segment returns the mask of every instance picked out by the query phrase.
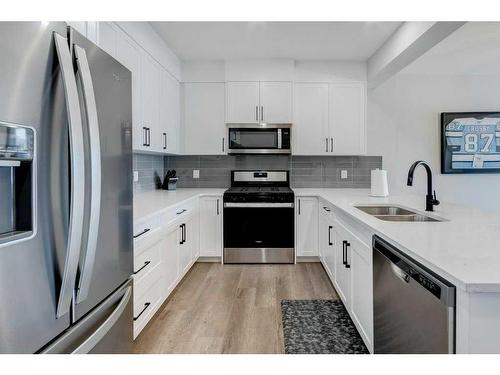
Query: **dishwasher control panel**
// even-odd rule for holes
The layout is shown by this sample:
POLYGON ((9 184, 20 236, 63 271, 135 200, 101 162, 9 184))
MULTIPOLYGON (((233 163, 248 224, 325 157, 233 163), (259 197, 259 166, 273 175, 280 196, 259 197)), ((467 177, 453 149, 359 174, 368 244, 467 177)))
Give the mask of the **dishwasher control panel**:
POLYGON ((441 287, 421 273, 413 268, 409 267, 408 266, 409 270, 408 273, 413 279, 430 292, 434 295, 439 298, 441 298, 441 287))

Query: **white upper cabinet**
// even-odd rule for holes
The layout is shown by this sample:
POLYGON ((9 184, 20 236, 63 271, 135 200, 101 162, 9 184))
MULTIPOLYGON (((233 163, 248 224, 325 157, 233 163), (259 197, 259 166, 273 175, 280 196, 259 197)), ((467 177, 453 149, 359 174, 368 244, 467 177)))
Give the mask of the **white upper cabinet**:
POLYGON ((180 85, 178 81, 168 73, 165 69, 161 69, 160 73, 161 77, 160 84, 160 123, 162 147, 163 152, 175 154, 180 152, 180 85))
POLYGON ((291 123, 292 117, 292 84, 289 82, 226 82, 226 123, 257 123, 261 122, 274 123, 291 123))
POLYGON ((366 89, 363 83, 332 84, 324 83, 296 83, 294 89, 294 116, 292 134, 294 141, 293 154, 300 155, 360 155, 366 153, 366 141, 365 137, 366 129, 366 89))
POLYGON ((297 83, 294 87, 294 114, 292 130, 293 149, 293 153, 297 155, 324 155, 329 154, 329 144, 328 93, 328 84, 320 83, 297 83))
POLYGON ((258 122, 260 117, 259 100, 259 82, 226 82, 226 123, 254 123, 258 122))
POLYGON ((105 51, 113 57, 117 58, 117 44, 119 39, 118 34, 119 30, 116 26, 109 22, 99 22, 99 46, 105 51))
POLYGON ((366 153, 365 140, 365 134, 366 92, 364 84, 329 84, 329 114, 330 136, 333 140, 333 144, 332 153, 339 155, 357 155, 366 153))
MULTIPOLYGON (((132 113, 133 135, 133 151, 164 153, 178 153, 180 149, 180 84, 152 55, 147 52, 119 26, 111 22, 98 22, 99 46, 132 72, 132 113)), ((92 23, 87 23, 87 29, 91 30, 92 23)))
POLYGON ((184 150, 184 154, 191 154, 212 155, 225 154, 227 149, 225 136, 224 109, 224 83, 184 83, 182 91, 184 136, 185 145, 184 150))
POLYGON ((260 121, 267 123, 292 123, 292 82, 260 82, 260 121))
POLYGON ((145 150, 158 152, 162 152, 163 148, 163 138, 161 134, 160 121, 160 66, 152 57, 143 53, 141 63, 141 127, 149 129, 148 139, 146 143, 145 150))
MULTIPOLYGON (((141 89, 140 85, 141 65, 141 50, 135 43, 124 35, 121 35, 118 39, 116 32, 113 35, 110 31, 109 37, 110 41, 115 40, 115 58, 127 68, 131 71, 132 95, 132 113, 133 135, 133 149, 140 149, 143 147, 144 139, 143 140, 144 135, 140 126, 141 120, 141 89)), ((105 27, 104 30, 112 31, 111 27, 105 27)))

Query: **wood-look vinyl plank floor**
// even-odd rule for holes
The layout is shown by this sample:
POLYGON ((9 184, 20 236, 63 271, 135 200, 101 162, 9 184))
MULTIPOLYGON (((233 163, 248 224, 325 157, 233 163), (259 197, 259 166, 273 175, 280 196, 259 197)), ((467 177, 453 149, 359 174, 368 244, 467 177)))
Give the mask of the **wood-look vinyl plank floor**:
POLYGON ((299 263, 295 265, 222 265, 218 263, 196 263, 135 341, 134 353, 284 353, 280 302, 284 299, 338 299, 337 295, 320 263, 299 263))

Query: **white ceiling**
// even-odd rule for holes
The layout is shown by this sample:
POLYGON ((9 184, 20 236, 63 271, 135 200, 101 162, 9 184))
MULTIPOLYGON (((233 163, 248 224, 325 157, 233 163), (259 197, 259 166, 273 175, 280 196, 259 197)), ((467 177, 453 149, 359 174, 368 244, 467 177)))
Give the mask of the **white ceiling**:
POLYGON ((179 58, 183 60, 200 59, 276 59, 280 58, 302 60, 316 59, 351 60, 363 61, 368 59, 399 26, 401 22, 150 22, 153 27, 179 58))
POLYGON ((469 22, 427 52, 403 70, 400 72, 404 74, 460 75, 469 74, 500 75, 500 22, 469 22))

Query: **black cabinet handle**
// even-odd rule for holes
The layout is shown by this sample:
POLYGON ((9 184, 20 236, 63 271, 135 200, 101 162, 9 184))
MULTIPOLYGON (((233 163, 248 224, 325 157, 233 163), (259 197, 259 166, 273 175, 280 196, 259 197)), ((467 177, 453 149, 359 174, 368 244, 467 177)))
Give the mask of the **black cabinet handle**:
POLYGON ((144 130, 143 139, 143 146, 148 146, 149 148, 151 140, 150 129, 149 127, 143 127, 142 129, 144 130))
POLYGON ((147 146, 148 145, 147 142, 147 127, 142 127, 143 131, 143 146, 147 146))
POLYGON ((183 228, 184 224, 181 224, 179 227, 181 231, 181 238, 179 244, 181 244, 181 246, 184 242, 184 233, 183 228))
POLYGON ((165 133, 163 133, 163 149, 166 150, 167 148, 167 134, 165 133))
POLYGON ((222 141, 222 152, 225 152, 225 139, 223 136, 222 141))
POLYGON ((329 226, 328 229, 328 240, 329 246, 332 246, 333 244, 331 240, 331 231, 333 227, 331 226, 329 226))
POLYGON ((176 215, 179 215, 187 211, 186 209, 182 209, 182 210, 176 213, 176 215))
POLYGON ((146 302, 144 305, 144 307, 137 317, 134 317, 133 320, 136 321, 148 308, 151 304, 150 302, 146 302))
POLYGON ((298 213, 300 216, 301 212, 301 201, 302 200, 298 199, 298 213))
POLYGON ((134 274, 137 274, 151 263, 151 261, 145 261, 143 266, 136 271, 132 273, 134 274))
POLYGON ((342 241, 343 249, 343 264, 345 267, 346 263, 346 247, 347 241, 345 240, 342 241))
POLYGON ((145 229, 140 233, 136 235, 133 236, 134 239, 139 237, 143 235, 151 230, 150 228, 147 228, 145 229))
POLYGON ((323 209, 328 212, 332 212, 331 211, 328 207, 324 206, 323 209))
POLYGON ((217 208, 216 206, 217 210, 217 215, 221 214, 220 213, 219 208, 219 199, 217 199, 217 208))
POLYGON ((349 246, 351 245, 350 243, 346 241, 346 256, 345 267, 349 269, 351 266, 348 262, 348 258, 347 254, 348 255, 347 251, 349 246))

